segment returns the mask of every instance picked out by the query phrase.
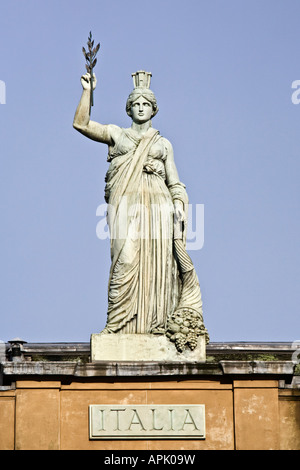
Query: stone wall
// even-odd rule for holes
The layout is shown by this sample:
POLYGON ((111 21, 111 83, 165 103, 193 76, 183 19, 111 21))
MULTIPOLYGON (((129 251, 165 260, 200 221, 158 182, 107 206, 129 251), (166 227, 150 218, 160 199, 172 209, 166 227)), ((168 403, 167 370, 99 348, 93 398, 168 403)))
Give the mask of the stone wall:
POLYGON ((251 360, 249 350, 245 352, 248 360, 243 360, 240 349, 237 355, 227 359, 224 354, 224 348, 219 346, 208 352, 216 358, 205 364, 140 363, 91 363, 83 358, 61 361, 67 355, 63 351, 57 361, 39 360, 27 351, 18 361, 9 360, 2 362, 2 384, 0 388, 0 450, 18 449, 23 450, 65 449, 88 450, 98 449, 113 450, 256 450, 300 450, 300 391, 299 376, 295 375, 295 364, 282 356, 282 349, 274 357, 274 351, 268 356, 270 360, 251 360), (88 407, 92 404, 121 405, 156 405, 205 404, 206 439, 148 439, 90 440, 88 407))

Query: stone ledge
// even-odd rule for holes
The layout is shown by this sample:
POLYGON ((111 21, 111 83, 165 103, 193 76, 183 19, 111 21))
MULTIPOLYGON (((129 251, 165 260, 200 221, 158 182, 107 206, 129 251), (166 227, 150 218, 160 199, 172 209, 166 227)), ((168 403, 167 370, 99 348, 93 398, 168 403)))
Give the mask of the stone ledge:
POLYGON ((227 375, 271 375, 280 376, 293 375, 295 364, 290 361, 220 361, 220 363, 208 363, 162 362, 113 362, 101 361, 93 363, 65 362, 60 361, 54 362, 12 362, 8 361, 2 363, 2 371, 4 376, 61 376, 84 377, 88 378, 97 377, 122 377, 189 376, 199 376, 210 375, 214 376, 227 375))
MULTIPOLYGON (((207 360, 210 362, 218 362, 222 360, 290 360, 295 349, 292 342, 210 342, 206 347, 207 360)), ((40 361, 74 361, 89 362, 90 358, 90 343, 82 343, 27 343, 23 344, 23 355, 25 360, 40 361)), ((10 345, 6 342, 6 350, 9 350, 10 345)))
POLYGON ((25 362, 11 362, 7 361, 2 363, 3 373, 6 376, 54 376, 93 377, 124 377, 128 376, 135 377, 154 376, 197 375, 222 375, 222 370, 218 364, 193 363, 165 362, 114 362, 100 361, 93 363, 82 364, 77 362, 25 362))
POLYGON ((291 361, 237 361, 223 360, 219 362, 223 372, 226 375, 254 374, 258 374, 287 375, 293 375, 294 371, 295 364, 291 361))

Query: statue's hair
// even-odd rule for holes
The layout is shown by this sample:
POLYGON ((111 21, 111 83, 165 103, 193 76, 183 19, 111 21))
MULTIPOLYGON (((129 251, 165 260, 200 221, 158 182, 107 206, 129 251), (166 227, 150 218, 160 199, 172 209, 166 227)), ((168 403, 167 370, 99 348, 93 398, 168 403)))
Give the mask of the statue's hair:
POLYGON ((151 102, 153 110, 153 114, 152 117, 154 117, 157 113, 159 109, 157 103, 154 93, 149 89, 147 88, 135 88, 129 96, 127 100, 126 107, 126 112, 131 118, 131 107, 134 101, 135 101, 141 96, 142 96, 150 102, 151 102))

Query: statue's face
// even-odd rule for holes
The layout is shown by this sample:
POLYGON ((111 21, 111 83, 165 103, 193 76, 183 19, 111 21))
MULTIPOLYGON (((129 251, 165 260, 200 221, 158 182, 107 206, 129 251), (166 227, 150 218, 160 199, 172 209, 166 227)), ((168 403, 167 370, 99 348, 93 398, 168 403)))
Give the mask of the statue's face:
POLYGON ((141 124, 146 122, 150 120, 153 114, 153 110, 151 102, 142 96, 141 96, 135 100, 132 104, 131 109, 131 114, 132 120, 136 123, 141 124))

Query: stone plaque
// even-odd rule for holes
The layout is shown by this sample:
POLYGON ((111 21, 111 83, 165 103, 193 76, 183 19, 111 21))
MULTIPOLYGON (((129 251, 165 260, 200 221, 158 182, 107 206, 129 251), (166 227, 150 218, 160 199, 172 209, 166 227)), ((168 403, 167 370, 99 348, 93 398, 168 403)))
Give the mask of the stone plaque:
POLYGON ((205 405, 125 405, 89 405, 89 413, 90 439, 205 439, 205 405))

